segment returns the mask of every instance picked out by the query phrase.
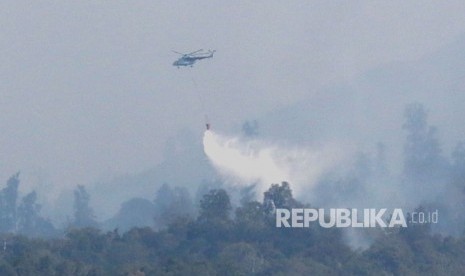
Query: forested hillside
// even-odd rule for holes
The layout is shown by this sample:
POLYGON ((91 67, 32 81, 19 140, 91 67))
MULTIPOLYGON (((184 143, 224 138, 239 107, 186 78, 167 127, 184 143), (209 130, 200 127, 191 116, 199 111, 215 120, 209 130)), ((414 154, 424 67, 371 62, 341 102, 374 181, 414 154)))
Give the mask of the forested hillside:
POLYGON ((465 270, 465 235, 455 238, 432 234, 428 225, 418 225, 387 230, 376 229, 374 242, 365 250, 349 248, 345 242, 342 230, 337 228, 324 229, 315 224, 308 228, 276 228, 273 210, 266 202, 273 200, 279 209, 305 206, 294 199, 287 183, 272 185, 266 194, 264 202, 250 201, 244 202, 237 209, 232 209, 229 196, 225 190, 219 189, 211 190, 201 199, 199 214, 196 218, 189 216, 179 217, 170 222, 166 228, 157 231, 149 227, 134 228, 122 234, 118 229, 106 232, 91 227, 81 228, 70 227, 63 234, 52 239, 27 238, 22 235, 4 234, 0 237, 4 242, 1 252, 0 275, 421 275, 458 275, 465 270))
POLYGON ((397 177, 387 168, 384 147, 379 144, 376 158, 361 155, 347 171, 347 175, 330 174, 322 178, 312 192, 318 199, 315 203, 299 199, 293 194, 291 182, 274 183, 261 195, 257 195, 253 185, 239 189, 232 189, 220 181, 203 183, 193 197, 185 187, 163 184, 153 195, 151 200, 144 198, 132 198, 123 203, 119 211, 110 219, 103 221, 97 219, 91 206, 91 195, 84 186, 77 186, 74 192, 74 212, 63 225, 55 225, 42 214, 36 191, 24 195, 19 192, 20 173, 14 174, 0 191, 0 275, 459 275, 465 271, 465 218, 463 214, 465 198, 465 151, 462 143, 458 143, 449 157, 442 151, 436 128, 427 123, 427 110, 420 104, 411 104, 405 109, 403 129, 406 133, 403 169, 397 177), (276 228, 276 208, 371 208, 379 205, 395 203, 394 208, 404 208, 408 227, 381 228, 323 228, 316 222, 302 228, 276 228), (438 212, 438 223, 412 223, 413 211, 434 211, 438 212), (395 181, 400 183, 396 186, 388 186, 395 181))

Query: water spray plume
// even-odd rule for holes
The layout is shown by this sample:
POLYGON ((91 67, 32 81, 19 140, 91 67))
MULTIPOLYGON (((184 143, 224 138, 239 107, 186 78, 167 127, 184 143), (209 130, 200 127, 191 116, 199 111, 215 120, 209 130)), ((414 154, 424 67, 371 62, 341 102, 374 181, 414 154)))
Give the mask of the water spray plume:
POLYGON ((290 182, 293 189, 297 194, 307 188, 311 188, 315 183, 318 177, 338 159, 339 155, 337 151, 324 151, 320 152, 300 149, 287 149, 258 140, 244 140, 237 137, 226 137, 218 134, 208 129, 204 134, 203 144, 205 153, 214 167, 231 183, 235 185, 246 185, 257 184, 257 195, 261 195, 273 183, 279 183, 283 181, 290 182))

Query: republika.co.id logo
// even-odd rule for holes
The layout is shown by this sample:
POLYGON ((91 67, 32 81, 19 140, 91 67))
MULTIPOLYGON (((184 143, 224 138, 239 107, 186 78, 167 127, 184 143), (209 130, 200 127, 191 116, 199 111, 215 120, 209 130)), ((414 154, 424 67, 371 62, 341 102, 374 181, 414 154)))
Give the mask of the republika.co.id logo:
POLYGON ((276 208, 276 227, 295 228, 299 228, 310 227, 310 223, 318 223, 321 227, 326 228, 336 227, 341 228, 347 227, 362 228, 367 228, 382 227, 380 228, 406 227, 410 224, 438 223, 438 210, 431 212, 414 212, 409 215, 407 220, 402 209, 396 208, 389 212, 387 208, 378 209, 370 208, 360 210, 355 208, 351 209, 343 208, 332 208, 327 211, 325 209, 301 208, 286 209, 276 208))

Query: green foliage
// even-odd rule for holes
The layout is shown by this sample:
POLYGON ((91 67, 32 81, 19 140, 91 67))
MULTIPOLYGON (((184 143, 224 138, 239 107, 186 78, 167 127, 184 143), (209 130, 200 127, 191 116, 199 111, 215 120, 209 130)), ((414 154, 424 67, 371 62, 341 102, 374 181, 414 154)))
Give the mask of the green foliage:
POLYGON ((117 214, 112 218, 104 222, 102 225, 105 229, 113 229, 117 228, 123 232, 130 230, 132 227, 136 227, 153 226, 153 218, 155 210, 154 204, 149 200, 141 198, 134 198, 122 203, 121 207, 117 214))
POLYGON ((447 165, 447 161, 441 154, 441 150, 439 141, 437 138, 437 130, 434 126, 429 126, 427 122, 427 112, 422 104, 414 103, 407 106, 404 114, 405 120, 403 127, 407 132, 407 139, 404 148, 404 173, 410 180, 417 181, 426 181, 440 177, 447 165))
POLYGON ((19 182, 19 172, 11 177, 7 182, 7 186, 1 190, 0 197, 0 232, 10 232, 16 230, 17 210, 17 203, 19 182))
POLYGON ((176 187, 172 188, 167 184, 163 184, 157 192, 156 197, 154 201, 155 217, 154 215, 155 223, 156 228, 162 228, 173 222, 177 217, 184 216, 192 216, 194 208, 190 195, 186 188, 176 187))
POLYGON ((84 186, 80 185, 74 190, 74 216, 73 227, 81 228, 84 227, 97 227, 97 222, 95 221, 95 217, 92 209, 90 206, 90 196, 86 190, 84 186))
POLYGON ((51 222, 45 219, 40 216, 40 212, 41 206, 37 202, 37 195, 35 191, 32 191, 23 198, 17 210, 18 217, 17 222, 17 228, 19 233, 27 236, 34 237, 51 237, 55 235, 56 231, 53 226, 51 222))
POLYGON ((216 189, 215 190, 211 190, 208 194, 204 195, 200 203, 200 218, 208 220, 217 219, 224 219, 229 217, 229 214, 232 209, 229 196, 224 189, 216 189))
POLYGON ((246 243, 242 242, 232 243, 225 246, 218 255, 217 260, 216 267, 218 267, 220 275, 245 275, 258 274, 266 270, 267 263, 262 255, 256 247, 251 244, 246 243))
MULTIPOLYGON (((293 198, 289 183, 273 184, 265 193, 263 202, 242 200, 242 205, 236 208, 231 217, 232 206, 228 193, 222 189, 215 189, 205 194, 201 200, 198 218, 175 211, 167 227, 156 229, 149 227, 133 228, 121 235, 118 229, 106 232, 92 227, 69 228, 64 237, 46 240, 11 234, 0 235, 3 245, 0 255, 0 275, 461 275, 465 269, 465 235, 456 238, 433 235, 429 226, 409 224, 407 228, 398 228, 387 231, 377 231, 370 246, 363 250, 352 250, 344 241, 344 232, 336 228, 324 229, 315 224, 307 228, 275 228, 273 208, 289 208, 306 206, 293 198)), ((39 214, 40 207, 36 202, 36 192, 31 192, 22 199, 17 211, 18 230, 32 237, 37 233, 37 222, 43 221, 39 214)), ((88 219, 92 217, 92 211, 88 205, 90 197, 81 186, 76 191, 76 206, 88 219)), ((11 181, 10 187, 13 193, 16 186, 11 181)), ((159 204, 163 204, 162 197, 158 197, 159 204)), ((422 207, 414 211, 426 211, 422 207)), ((166 206, 172 206, 169 200, 166 206)))
POLYGON ((18 192, 20 181, 18 172, 8 179, 7 184, 0 192, 0 233, 20 233, 20 234, 32 237, 51 237, 56 236, 57 232, 51 222, 41 217, 40 212, 41 207, 37 202, 37 195, 34 190, 22 198, 18 205, 18 192))

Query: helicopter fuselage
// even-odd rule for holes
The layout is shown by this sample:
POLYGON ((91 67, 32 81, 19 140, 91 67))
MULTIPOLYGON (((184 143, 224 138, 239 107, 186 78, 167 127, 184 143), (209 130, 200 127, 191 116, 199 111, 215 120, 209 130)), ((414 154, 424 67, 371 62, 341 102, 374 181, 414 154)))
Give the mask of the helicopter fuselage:
POLYGON ((173 66, 193 66, 193 64, 194 64, 196 60, 194 58, 194 60, 183 58, 181 58, 177 60, 173 63, 173 66))
POLYGON ((207 53, 202 55, 198 55, 186 54, 184 55, 173 63, 173 66, 177 66, 178 68, 181 66, 190 66, 192 67, 197 60, 199 60, 207 58, 212 58, 215 51, 211 51, 207 53))

